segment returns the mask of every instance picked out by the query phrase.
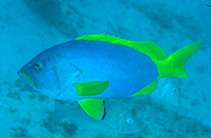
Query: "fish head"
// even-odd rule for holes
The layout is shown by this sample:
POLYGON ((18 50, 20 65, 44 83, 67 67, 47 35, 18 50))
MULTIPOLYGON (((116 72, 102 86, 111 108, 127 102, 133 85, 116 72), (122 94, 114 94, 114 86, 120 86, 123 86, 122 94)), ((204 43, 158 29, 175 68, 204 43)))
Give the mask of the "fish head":
POLYGON ((82 71, 78 69, 75 65, 71 63, 67 60, 62 58, 54 53, 52 55, 48 50, 43 52, 35 57, 21 68, 18 72, 22 79, 23 78, 25 82, 38 92, 44 95, 55 98, 61 94, 69 87, 73 84, 77 82, 82 71))
POLYGON ((141 131, 141 127, 139 125, 139 121, 133 116, 131 111, 127 110, 128 111, 125 111, 114 113, 118 115, 116 117, 119 119, 113 119, 113 121, 109 123, 109 125, 111 128, 111 129, 116 131, 117 133, 122 134, 129 134, 136 133, 140 131, 141 131))
POLYGON ((59 87, 58 82, 56 75, 56 73, 52 67, 51 60, 51 59, 44 54, 39 54, 39 55, 35 57, 22 67, 18 72, 19 76, 24 79, 24 81, 34 89, 39 92, 43 94, 48 96, 53 97, 58 94, 59 87))

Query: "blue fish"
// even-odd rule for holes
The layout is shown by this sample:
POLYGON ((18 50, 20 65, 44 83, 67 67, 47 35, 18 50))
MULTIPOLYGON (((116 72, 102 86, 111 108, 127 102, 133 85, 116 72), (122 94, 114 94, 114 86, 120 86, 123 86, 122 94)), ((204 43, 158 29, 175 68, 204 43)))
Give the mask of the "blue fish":
POLYGON ((118 98, 138 96, 148 94, 155 90, 159 79, 165 77, 187 77, 185 69, 185 62, 200 48, 201 42, 195 42, 177 51, 169 56, 156 44, 152 42, 139 42, 127 40, 118 37, 101 34, 96 34, 92 35, 82 36, 74 40, 63 43, 50 48, 40 53, 20 69, 18 73, 28 84, 38 92, 42 94, 59 100, 68 101, 77 101, 84 111, 90 116, 98 120, 104 120, 106 113, 105 103, 104 98, 118 98))

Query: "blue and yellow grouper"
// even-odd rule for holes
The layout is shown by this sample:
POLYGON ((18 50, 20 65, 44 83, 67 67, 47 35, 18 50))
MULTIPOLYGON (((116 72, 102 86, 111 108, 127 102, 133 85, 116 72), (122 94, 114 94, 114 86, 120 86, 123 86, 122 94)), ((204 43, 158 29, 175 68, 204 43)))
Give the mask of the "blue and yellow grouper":
POLYGON ((185 69, 185 62, 200 48, 201 42, 195 42, 177 51, 169 56, 156 44, 152 42, 138 42, 126 40, 118 37, 101 34, 82 36, 74 40, 63 43, 50 48, 44 51, 35 57, 17 72, 28 84, 38 92, 42 94, 59 100, 68 101, 77 101, 82 108, 87 114, 95 119, 103 120, 106 114, 106 110, 104 102, 104 98, 118 98, 138 96, 148 94, 155 90, 159 79, 163 77, 187 77, 185 69))

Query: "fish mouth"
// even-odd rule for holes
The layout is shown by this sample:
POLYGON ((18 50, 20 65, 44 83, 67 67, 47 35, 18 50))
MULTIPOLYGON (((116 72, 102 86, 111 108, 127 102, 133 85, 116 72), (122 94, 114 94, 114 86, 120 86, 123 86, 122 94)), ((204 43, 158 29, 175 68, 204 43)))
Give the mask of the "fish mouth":
POLYGON ((30 78, 31 77, 27 75, 27 73, 22 70, 19 70, 18 72, 19 76, 21 76, 31 87, 36 88, 36 83, 30 78))

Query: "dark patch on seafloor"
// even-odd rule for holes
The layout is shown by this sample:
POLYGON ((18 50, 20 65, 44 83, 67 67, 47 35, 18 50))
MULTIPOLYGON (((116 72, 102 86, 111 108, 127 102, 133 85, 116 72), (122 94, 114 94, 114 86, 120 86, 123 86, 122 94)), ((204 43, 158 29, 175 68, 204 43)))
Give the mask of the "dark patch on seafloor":
POLYGON ((21 119, 19 123, 20 125, 21 123, 21 126, 17 126, 11 129, 11 133, 10 136, 12 137, 14 137, 17 138, 15 137, 20 138, 32 138, 34 137, 28 134, 28 130, 27 125, 29 125, 30 121, 31 120, 25 119, 21 119))
POLYGON ((137 106, 137 107, 134 112, 142 112, 141 116, 137 116, 139 121, 140 121, 140 124, 145 124, 148 126, 143 133, 140 133, 132 134, 132 137, 137 138, 150 136, 149 137, 155 136, 153 137, 186 137, 187 135, 190 137, 196 137, 205 136, 209 137, 211 133, 211 128, 207 126, 196 120, 192 119, 188 117, 182 116, 175 111, 166 110, 163 105, 157 105, 153 103, 150 99, 141 100, 137 98, 139 100, 138 101, 134 103, 140 103, 138 104, 142 106, 137 106), (154 133, 153 130, 159 131, 161 133, 154 133))
POLYGON ((63 10, 61 4, 64 4, 59 0, 38 0, 34 1, 28 0, 23 0, 23 1, 32 12, 39 17, 48 24, 54 27, 59 31, 65 35, 73 37, 75 37, 77 36, 77 32, 76 28, 82 28, 83 26, 83 18, 79 12, 72 8, 70 4, 67 4, 68 8, 67 12, 63 10), (72 15, 72 16, 69 15, 73 14, 72 15), (74 19, 73 17, 74 15, 74 19))
POLYGON ((55 113, 48 112, 50 113, 46 113, 48 114, 48 118, 43 121, 42 126, 51 132, 52 134, 59 133, 64 137, 66 138, 70 138, 74 136, 72 135, 75 135, 77 130, 78 130, 77 126, 67 121, 63 121, 55 119, 57 118, 55 114, 55 113))
MULTIPOLYGON (((23 1, 32 12, 48 24, 52 26, 60 32, 65 35, 69 37, 75 38, 81 35, 93 33, 102 33, 103 29, 103 33, 107 33, 109 34, 127 37, 129 37, 130 31, 130 30, 122 26, 117 23, 113 24, 114 23, 110 20, 113 18, 108 19, 108 21, 104 21, 102 22, 107 22, 108 25, 101 28, 97 28, 97 24, 96 23, 100 21, 91 13, 87 12, 85 10, 89 5, 84 4, 84 1, 80 1, 80 5, 74 5, 72 1, 58 0, 38 0, 34 1, 28 0, 23 0, 23 1), (87 32, 83 31, 86 30, 91 30, 87 32), (84 9, 82 10, 79 9, 84 9)), ((113 16, 115 15, 111 15, 109 16, 113 16)))
POLYGON ((129 1, 129 2, 126 0, 119 0, 121 4, 123 4, 126 8, 132 7, 138 11, 142 14, 144 14, 149 18, 152 25, 153 28, 154 26, 154 29, 161 33, 163 30, 168 31, 169 31, 172 33, 180 33, 181 36, 184 36, 190 38, 195 41, 197 41, 196 40, 198 38, 202 31, 201 28, 199 28, 200 21, 195 18, 194 16, 186 14, 181 14, 174 11, 176 10, 169 10, 167 4, 165 3, 161 3, 154 5, 147 4, 139 2, 129 1), (194 34, 197 34, 197 38, 196 38, 196 35, 194 34), (195 22, 194 24, 192 23, 195 22), (182 30, 180 29, 183 28, 182 30))

